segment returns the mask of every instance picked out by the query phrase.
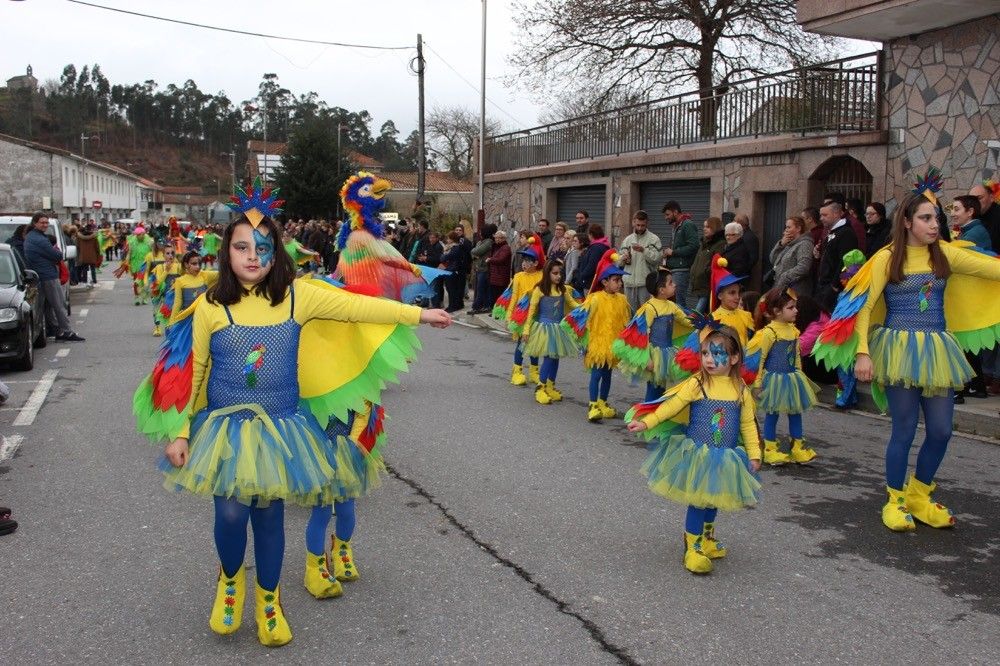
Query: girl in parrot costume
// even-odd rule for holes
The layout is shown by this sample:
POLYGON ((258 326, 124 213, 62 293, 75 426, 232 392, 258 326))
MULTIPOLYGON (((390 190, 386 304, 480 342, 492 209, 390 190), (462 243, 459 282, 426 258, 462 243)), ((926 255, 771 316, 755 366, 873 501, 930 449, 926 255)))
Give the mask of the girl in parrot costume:
POLYGON ((544 405, 562 400, 562 394, 555 387, 560 358, 578 354, 578 348, 574 337, 560 325, 566 313, 579 306, 565 282, 564 267, 562 260, 555 259, 547 262, 542 272, 543 276, 537 287, 531 291, 522 337, 525 352, 531 357, 541 358, 540 375, 535 394, 535 401, 544 405))
POLYGON ((692 331, 691 322, 684 310, 670 299, 674 297, 676 289, 670 270, 662 267, 646 276, 645 286, 650 297, 639 309, 633 318, 613 343, 612 350, 619 360, 619 369, 632 381, 641 379, 646 381, 645 401, 651 401, 661 396, 666 388, 691 375, 675 364, 678 347, 692 331))
POLYGON ((526 379, 523 370, 524 351, 521 339, 530 306, 531 294, 541 281, 543 276, 541 268, 545 263, 545 252, 540 238, 537 234, 531 233, 529 243, 516 252, 521 259, 521 270, 515 274, 510 284, 494 305, 492 316, 496 319, 507 324, 515 344, 512 372, 510 382, 516 386, 524 386, 530 381, 536 386, 541 383, 538 356, 529 356, 529 373, 526 379))
POLYGON ((183 255, 181 262, 182 273, 172 281, 172 289, 166 290, 161 308, 161 315, 169 325, 191 314, 187 311, 201 294, 205 293, 208 287, 215 283, 218 278, 218 272, 201 269, 201 257, 199 251, 190 250, 183 255))
MULTIPOLYGON (((192 315, 170 326, 153 373, 141 384, 132 402, 139 430, 155 441, 169 440, 161 466, 168 487, 214 497, 215 537, 221 566, 209 625, 217 634, 230 634, 240 627, 246 591, 245 553, 248 521, 254 529, 257 635, 262 645, 283 646, 292 636, 281 603, 279 581, 284 549, 283 513, 285 500, 313 508, 358 493, 363 482, 339 461, 319 417, 343 417, 350 411, 361 412, 411 359, 417 344, 410 327, 421 322, 443 327, 451 322, 447 313, 347 293, 332 286, 294 279, 294 266, 279 244, 280 233, 271 216, 280 210, 271 190, 239 190, 239 218, 225 230, 218 282, 189 308, 192 315)), ((332 587, 324 556, 307 557, 306 579, 332 587)))
POLYGON ((222 239, 211 227, 206 229, 201 237, 201 244, 200 248, 205 266, 213 266, 219 251, 219 245, 222 239))
POLYGON ((163 250, 163 260, 153 270, 150 290, 154 312, 154 328, 153 335, 158 337, 162 335, 163 329, 170 321, 171 310, 165 303, 168 294, 172 294, 175 280, 183 273, 183 263, 176 258, 176 251, 173 245, 169 244, 163 250))
POLYGON ((115 277, 119 278, 127 272, 132 278, 133 284, 134 302, 137 306, 148 302, 148 292, 146 282, 147 267, 146 258, 154 249, 154 241, 146 232, 145 228, 140 224, 135 227, 132 234, 127 238, 125 255, 122 260, 120 267, 114 272, 115 277))
POLYGON ((955 525, 953 512, 931 499, 935 477, 951 437, 955 390, 960 390, 973 374, 962 350, 975 352, 995 346, 1000 337, 1000 260, 967 248, 960 242, 941 242, 936 193, 940 183, 939 173, 933 169, 917 183, 917 191, 897 208, 890 245, 874 254, 854 276, 839 297, 835 311, 814 347, 813 354, 829 367, 853 369, 859 381, 873 381, 872 391, 877 403, 888 408, 893 422, 886 452, 886 483, 888 499, 882 510, 882 522, 893 531, 915 530, 914 520, 938 528, 955 525), (908 456, 915 434, 920 410, 924 415, 926 433, 913 474, 906 480, 908 456))

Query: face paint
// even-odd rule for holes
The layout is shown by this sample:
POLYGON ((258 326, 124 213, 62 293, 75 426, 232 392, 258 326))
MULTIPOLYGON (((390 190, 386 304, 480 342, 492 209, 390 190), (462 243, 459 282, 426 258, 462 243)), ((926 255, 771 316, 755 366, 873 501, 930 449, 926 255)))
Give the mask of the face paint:
POLYGON ((257 228, 253 228, 253 236, 256 246, 256 252, 262 268, 267 267, 273 259, 274 255, 274 245, 269 236, 262 234, 257 228))
POLYGON ((709 342, 709 351, 717 367, 727 367, 729 364, 730 356, 724 345, 713 342, 709 342))

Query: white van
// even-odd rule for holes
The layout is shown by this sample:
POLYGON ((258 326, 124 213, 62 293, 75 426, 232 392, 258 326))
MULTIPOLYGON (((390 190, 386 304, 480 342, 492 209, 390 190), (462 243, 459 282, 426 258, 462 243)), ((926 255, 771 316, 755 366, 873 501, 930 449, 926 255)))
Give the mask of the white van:
MULTIPOLYGON (((32 214, 15 213, 13 214, 0 214, 0 242, 6 242, 14 233, 17 228, 22 225, 30 225, 32 214)), ((56 245, 62 253, 65 260, 75 259, 77 255, 77 249, 75 245, 67 243, 61 227, 61 223, 56 217, 49 217, 48 235, 56 237, 56 245)), ((69 281, 63 287, 66 306, 68 316, 71 312, 69 281)))

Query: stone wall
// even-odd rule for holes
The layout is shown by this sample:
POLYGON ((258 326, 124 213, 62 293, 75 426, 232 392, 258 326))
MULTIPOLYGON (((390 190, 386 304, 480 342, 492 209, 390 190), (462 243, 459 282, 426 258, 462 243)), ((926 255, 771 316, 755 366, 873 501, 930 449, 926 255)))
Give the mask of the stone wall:
POLYGON ((1000 14, 996 14, 983 19, 890 42, 885 47, 886 96, 890 134, 885 189, 888 194, 887 208, 891 208, 911 189, 915 180, 931 166, 941 168, 944 178, 944 192, 948 198, 966 192, 975 183, 994 174, 998 168, 998 147, 988 145, 1000 138, 1000 14))
MULTIPOLYGON (((58 208, 61 204, 61 188, 59 174, 50 172, 52 165, 48 154, 12 142, 0 141, 0 212, 33 212, 42 208, 42 196, 49 196, 53 199, 52 206, 58 208)), ((54 168, 61 168, 57 163, 54 168)))

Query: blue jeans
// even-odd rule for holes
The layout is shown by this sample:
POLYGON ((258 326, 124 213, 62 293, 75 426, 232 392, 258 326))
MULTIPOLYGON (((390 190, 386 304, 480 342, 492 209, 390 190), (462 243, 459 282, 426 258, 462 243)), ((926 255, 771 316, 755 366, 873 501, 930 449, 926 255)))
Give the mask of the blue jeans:
POLYGON ((476 273, 475 288, 472 310, 484 310, 493 305, 488 302, 489 296, 489 275, 488 271, 479 271, 476 273))
POLYGON ((674 299, 677 304, 683 308, 687 308, 687 298, 690 279, 690 270, 686 268, 684 269, 672 269, 672 277, 676 287, 676 294, 674 299))

